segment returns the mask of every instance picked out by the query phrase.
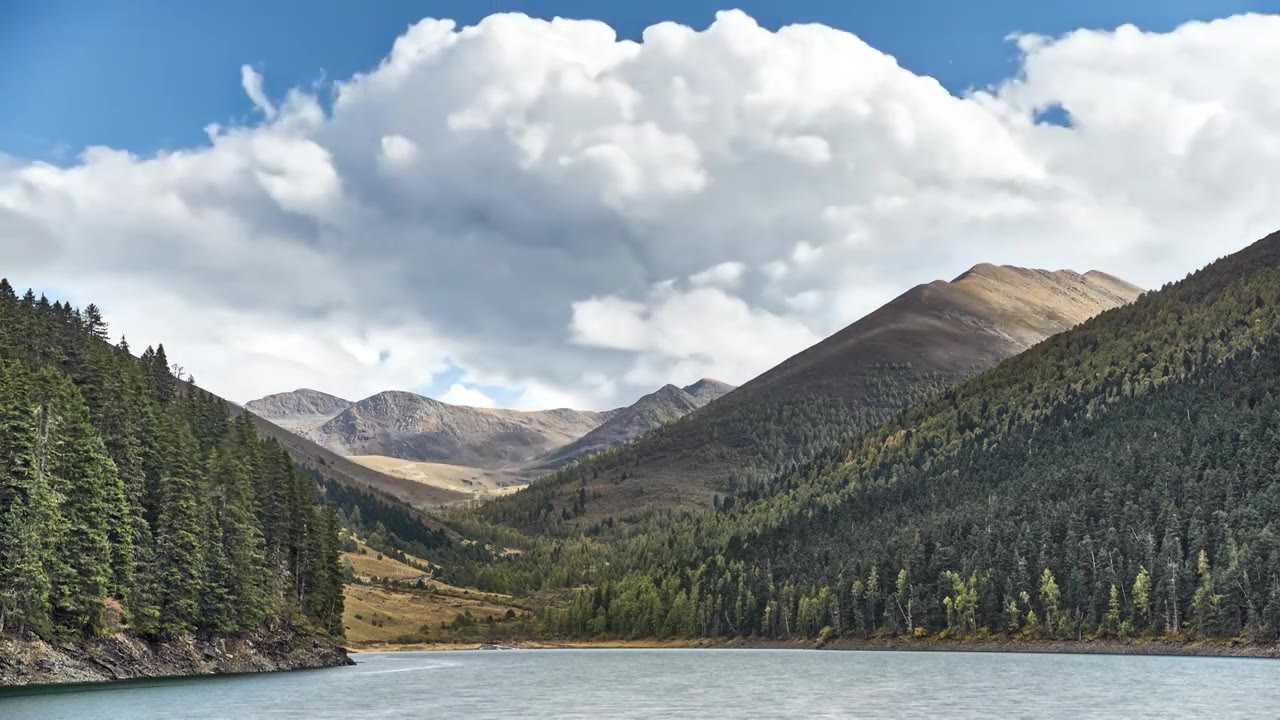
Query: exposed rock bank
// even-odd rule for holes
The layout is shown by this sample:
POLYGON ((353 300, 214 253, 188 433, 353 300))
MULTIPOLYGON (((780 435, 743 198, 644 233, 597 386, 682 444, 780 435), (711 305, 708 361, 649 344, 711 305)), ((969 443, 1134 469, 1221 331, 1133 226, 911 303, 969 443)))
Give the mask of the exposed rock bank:
POLYGON ((165 642, 151 642, 123 633, 112 636, 73 642, 22 640, 0 636, 0 686, 92 682, 156 677, 278 671, 350 665, 354 664, 342 647, 322 636, 292 633, 205 639, 185 637, 165 642))

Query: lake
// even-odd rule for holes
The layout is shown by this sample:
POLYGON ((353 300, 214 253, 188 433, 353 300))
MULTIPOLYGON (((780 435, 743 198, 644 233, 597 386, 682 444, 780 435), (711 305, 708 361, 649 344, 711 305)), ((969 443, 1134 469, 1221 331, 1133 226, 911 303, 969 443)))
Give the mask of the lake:
POLYGON ((328 718, 725 718, 795 717, 800 718, 1126 718, 1277 717, 1280 713, 1280 661, 1254 659, 1032 654, 763 650, 534 650, 447 652, 361 653, 355 667, 273 674, 142 681, 101 686, 77 686, 40 690, 0 690, 0 719, 9 720, 173 719, 328 718))

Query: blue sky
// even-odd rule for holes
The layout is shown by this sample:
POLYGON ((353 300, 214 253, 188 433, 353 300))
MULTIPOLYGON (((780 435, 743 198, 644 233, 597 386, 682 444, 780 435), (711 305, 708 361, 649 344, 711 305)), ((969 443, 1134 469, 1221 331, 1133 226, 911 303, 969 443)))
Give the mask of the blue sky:
POLYGON ((977 262, 1106 271, 1154 287, 1280 227, 1280 76, 1280 17, 1239 13, 1280 11, 1280 0, 1079 0, 1070 3, 982 0, 827 1, 577 0, 508 2, 280 0, 0 0, 0 271, 77 304, 96 302, 137 347, 160 341, 209 388, 239 401, 305 385, 355 399, 387 388, 514 407, 616 408, 668 382, 683 386, 705 375, 740 384, 918 283, 954 277, 977 262), (627 40, 662 20, 693 27, 623 51, 591 25, 502 18, 462 35, 422 23, 392 69, 377 70, 399 36, 424 17, 450 18, 467 27, 498 11, 602 20, 627 40), (364 72, 340 109, 325 108, 334 83, 364 72), (1019 32, 1048 37, 1021 52, 1008 38, 1019 32), (280 107, 290 88, 303 89, 295 105, 280 107), (84 153, 90 145, 130 151, 84 153))
POLYGON ((1053 35, 1077 28, 1112 28, 1128 22, 1147 30, 1166 31, 1187 20, 1220 17, 1247 11, 1280 12, 1280 1, 1210 0, 1077 0, 1073 2, 918 0, 851 2, 814 0, 711 2, 700 0, 658 0, 653 2, 564 0, 491 2, 388 0, 361 3, 339 0, 219 0, 215 2, 39 0, 8 0, 0 4, 0 94, 6 109, 0 113, 0 153, 65 161, 86 145, 102 144, 143 153, 201 142, 205 125, 246 119, 251 110, 240 84, 239 66, 247 62, 265 73, 268 94, 278 97, 289 87, 346 77, 375 66, 406 26, 423 17, 448 17, 468 25, 493 12, 516 11, 540 17, 584 17, 605 20, 623 36, 636 39, 646 26, 669 19, 698 28, 706 27, 717 10, 738 6, 769 28, 796 22, 817 22, 852 31, 914 72, 934 76, 955 94, 1003 79, 1016 67, 1016 49, 1003 39, 1014 30, 1053 35))

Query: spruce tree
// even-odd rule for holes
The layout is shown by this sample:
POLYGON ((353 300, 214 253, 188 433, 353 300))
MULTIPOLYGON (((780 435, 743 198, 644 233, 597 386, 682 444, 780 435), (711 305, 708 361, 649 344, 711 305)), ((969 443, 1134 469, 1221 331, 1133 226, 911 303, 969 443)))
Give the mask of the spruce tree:
POLYGON ((48 624, 50 585, 45 566, 48 556, 41 525, 49 502, 36 467, 36 431, 35 408, 30 396, 28 375, 18 364, 0 360, 0 633, 9 628, 43 630, 48 624))
POLYGON ((161 422, 167 442, 161 445, 172 459, 158 483, 158 512, 154 533, 155 550, 154 567, 158 590, 159 627, 162 632, 173 635, 191 632, 197 627, 205 569, 205 561, 201 540, 206 536, 202 528, 198 488, 199 475, 195 461, 195 445, 189 429, 175 408, 170 407, 161 422))
POLYGON ((87 408, 65 375, 47 368, 38 377, 40 431, 37 444, 37 457, 46 456, 49 482, 58 499, 62 525, 56 535, 54 553, 59 562, 52 578, 54 603, 53 618, 55 626, 67 634, 92 633, 100 629, 103 602, 116 582, 119 566, 110 541, 115 537, 122 545, 119 550, 127 557, 131 554, 131 536, 118 477, 101 441, 89 423, 87 408), (123 527, 112 528, 113 523, 124 523, 123 527))
POLYGON ((226 594, 236 600, 230 614, 230 624, 239 629, 251 629, 263 621, 269 608, 268 579, 264 541, 253 511, 253 493, 245 462, 234 453, 234 439, 229 437, 227 444, 231 448, 214 450, 206 476, 210 508, 214 519, 209 529, 217 534, 214 540, 226 569, 226 594))

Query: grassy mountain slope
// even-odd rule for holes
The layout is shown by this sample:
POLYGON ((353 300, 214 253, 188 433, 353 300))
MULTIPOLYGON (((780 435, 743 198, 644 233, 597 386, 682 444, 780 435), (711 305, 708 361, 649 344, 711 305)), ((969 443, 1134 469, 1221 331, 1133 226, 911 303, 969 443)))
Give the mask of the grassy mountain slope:
POLYGON ((779 481, 774 495, 637 540, 612 558, 603 588, 580 599, 559 621, 563 632, 593 635, 677 634, 791 636, 997 632, 1019 637, 1154 636, 1271 641, 1280 632, 1280 245, 1280 232, 1128 306, 1109 311, 919 405, 779 481))
POLYGON ((344 535, 346 549, 341 558, 353 580, 346 585, 344 624, 348 644, 363 650, 376 650, 388 644, 396 645, 446 642, 474 642, 489 639, 485 636, 511 633, 514 616, 524 615, 527 609, 507 596, 453 587, 432 579, 431 567, 424 559, 407 557, 402 561, 371 548, 362 540, 344 535))
POLYGON ((770 476, 811 460, 821 450, 846 441, 907 406, 924 399, 1102 311, 1134 300, 1139 289, 1103 273, 1052 272, 980 264, 951 282, 938 281, 916 287, 834 335, 791 358, 720 399, 617 450, 596 456, 541 480, 516 495, 491 502, 482 511, 485 518, 529 531, 575 534, 609 521, 636 521, 656 511, 712 507, 717 496, 754 497, 764 490, 770 476))
POLYGON ((436 505, 454 504, 511 493, 525 486, 529 479, 519 471, 493 470, 452 464, 423 462, 375 455, 353 455, 346 458, 356 463, 384 474, 436 488, 457 498, 436 505))

